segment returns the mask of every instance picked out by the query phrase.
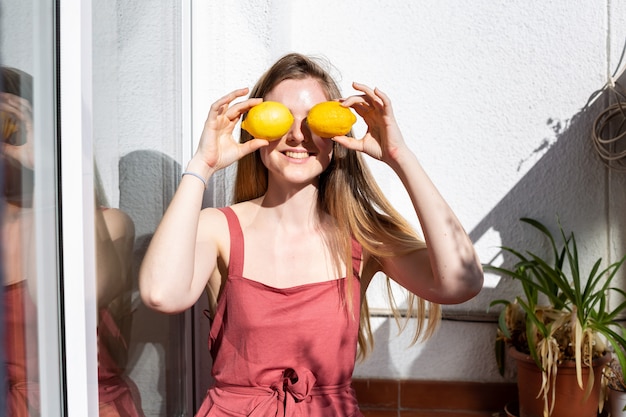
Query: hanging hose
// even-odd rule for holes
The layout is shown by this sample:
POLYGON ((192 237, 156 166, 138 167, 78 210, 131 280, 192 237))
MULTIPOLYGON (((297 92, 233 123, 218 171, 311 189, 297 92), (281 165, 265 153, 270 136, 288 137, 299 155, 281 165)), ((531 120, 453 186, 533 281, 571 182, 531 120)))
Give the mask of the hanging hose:
POLYGON ((620 86, 616 82, 607 87, 612 94, 615 102, 607 107, 598 115, 594 121, 591 134, 594 146, 605 165, 611 169, 626 172, 626 95, 619 90, 620 86))
POLYGON ((603 110, 595 119, 593 125, 591 135, 594 146, 597 152, 605 165, 610 169, 626 172, 626 95, 617 80, 622 77, 617 75, 618 70, 622 67, 622 63, 626 53, 626 44, 625 42, 615 73, 611 74, 607 74, 608 81, 604 88, 595 92, 589 100, 586 106, 602 92, 607 91, 612 95, 609 98, 613 103, 603 110))

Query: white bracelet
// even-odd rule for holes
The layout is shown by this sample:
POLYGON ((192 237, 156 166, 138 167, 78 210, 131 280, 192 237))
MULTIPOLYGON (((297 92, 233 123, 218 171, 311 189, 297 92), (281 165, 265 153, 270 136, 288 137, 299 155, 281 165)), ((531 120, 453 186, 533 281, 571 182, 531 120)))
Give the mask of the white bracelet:
POLYGON ((195 177, 199 179, 203 184, 205 189, 207 189, 208 185, 206 180, 200 175, 194 172, 190 171, 184 171, 181 176, 190 175, 195 177))

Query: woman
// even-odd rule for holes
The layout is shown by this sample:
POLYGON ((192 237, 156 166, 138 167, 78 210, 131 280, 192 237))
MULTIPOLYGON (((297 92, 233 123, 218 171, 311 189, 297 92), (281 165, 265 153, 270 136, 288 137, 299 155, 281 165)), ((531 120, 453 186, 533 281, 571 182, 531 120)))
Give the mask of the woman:
MULTIPOLYGON (((470 239, 403 139, 394 117, 389 98, 382 91, 354 82, 357 94, 340 101, 362 117, 369 128, 361 140, 346 136, 322 138, 311 133, 306 122, 308 111, 317 103, 341 98, 337 85, 318 62, 300 54, 289 54, 277 61, 261 78, 246 101, 233 102, 248 93, 247 89, 236 90, 212 104, 197 151, 189 163, 175 195, 155 233, 140 270, 140 291, 146 305, 169 314, 182 311, 193 305, 207 287, 212 313, 210 340, 215 386, 210 388, 197 416, 225 416, 244 415, 361 416, 350 384, 358 343, 366 349, 367 325, 363 294, 374 274, 382 272, 418 297, 423 314, 425 300, 432 302, 431 316, 437 317, 439 303, 461 303, 475 296, 482 287, 482 270, 470 239), (253 138, 242 130, 240 144, 233 140, 232 132, 241 116, 265 99, 285 103, 295 118, 287 135, 274 142, 253 138), (360 152, 387 163, 401 179, 413 203, 425 237, 422 241, 385 199, 361 159, 360 152), (238 161, 234 204, 226 208, 201 208, 203 191, 213 173, 238 161)), ((417 333, 431 334, 436 323, 431 319, 424 330, 420 324, 417 333)))

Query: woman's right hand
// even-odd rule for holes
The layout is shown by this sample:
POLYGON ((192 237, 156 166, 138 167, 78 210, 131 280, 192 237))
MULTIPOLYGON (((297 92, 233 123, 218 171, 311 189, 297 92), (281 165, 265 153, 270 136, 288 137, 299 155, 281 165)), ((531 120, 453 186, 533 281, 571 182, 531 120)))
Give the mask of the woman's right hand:
POLYGON ((253 139, 243 143, 238 143, 233 136, 233 131, 241 116, 254 106, 261 103, 264 99, 258 98, 253 98, 231 105, 234 100, 247 94, 249 88, 243 88, 234 91, 221 98, 212 104, 204 126, 199 145, 193 159, 200 159, 208 168, 210 174, 226 167, 260 148, 269 144, 268 140, 258 139, 253 139))

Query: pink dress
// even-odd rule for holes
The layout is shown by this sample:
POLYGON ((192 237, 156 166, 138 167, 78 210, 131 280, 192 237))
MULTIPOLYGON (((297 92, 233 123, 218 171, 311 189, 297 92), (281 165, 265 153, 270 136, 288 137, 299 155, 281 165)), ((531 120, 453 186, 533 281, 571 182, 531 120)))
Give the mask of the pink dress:
POLYGON ((99 417, 144 417, 140 407, 141 401, 138 389, 132 380, 124 375, 124 369, 118 364, 108 346, 115 344, 119 347, 128 348, 126 341, 109 310, 104 308, 100 310, 100 322, 98 326, 98 383, 99 405, 99 417))
MULTIPOLYGON (((212 374, 216 382, 209 390, 196 416, 203 417, 253 416, 258 417, 278 416, 325 417, 361 417, 351 382, 356 354, 359 319, 360 293, 359 279, 355 279, 353 289, 354 315, 347 311, 343 297, 346 278, 279 289, 243 277, 244 253, 243 234, 237 217, 230 208, 223 208, 228 220, 231 238, 229 275, 219 299, 209 335, 209 347, 213 360, 212 374)), ((360 268, 361 246, 353 242, 353 271, 357 278, 360 268)))
MULTIPOLYGON (((7 416, 16 417, 31 417, 40 415, 38 351, 37 346, 38 339, 37 334, 37 310, 29 295, 25 280, 4 287, 4 312, 5 326, 4 345, 6 354, 5 370, 8 381, 7 406, 7 416)), ((0 416, 4 410, 0 410, 0 416)))
MULTIPOLYGON (((4 287, 4 308, 6 332, 3 342, 5 346, 6 356, 5 368, 8 381, 7 406, 6 415, 12 417, 34 417, 40 415, 40 393, 38 379, 39 371, 37 349, 37 310, 28 293, 25 280, 4 287)), ((138 390, 132 381, 125 377, 103 342, 105 338, 113 343, 121 343, 126 346, 125 342, 108 310, 100 310, 101 320, 98 330, 99 337, 98 342, 99 351, 98 378, 100 417, 140 417, 145 416, 138 406, 140 402, 138 390)))

